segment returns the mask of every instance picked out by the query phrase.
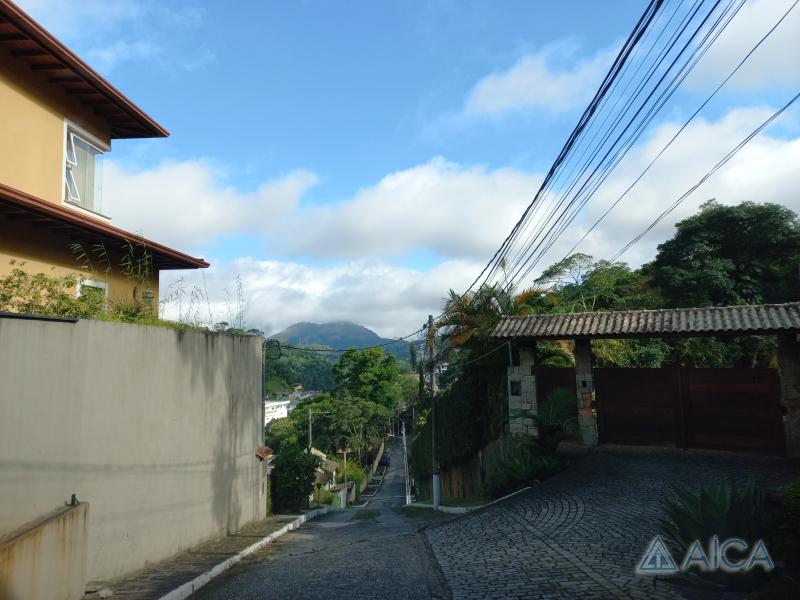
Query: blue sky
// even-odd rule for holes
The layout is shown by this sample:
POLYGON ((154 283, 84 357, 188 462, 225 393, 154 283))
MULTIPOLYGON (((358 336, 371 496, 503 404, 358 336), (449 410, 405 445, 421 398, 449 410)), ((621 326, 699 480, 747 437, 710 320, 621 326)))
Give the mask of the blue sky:
MULTIPOLYGON (((535 2, 190 2, 86 0, 67 12, 54 0, 19 0, 30 13, 172 133, 168 140, 117 140, 105 168, 104 206, 116 223, 214 262, 206 277, 184 272, 185 286, 205 289, 214 312, 225 315, 227 295, 241 277, 250 324, 272 331, 298 320, 354 319, 386 335, 406 334, 438 307, 448 288, 464 289, 515 222, 646 3, 642 0, 535 2)), ((695 167, 708 167, 800 84, 799 9, 720 97, 685 135, 685 141, 641 185, 642 193, 588 239, 582 250, 604 257, 652 217, 653 207, 667 195, 674 199, 696 179, 695 167)), ((693 109, 708 90, 791 3, 783 0, 749 0, 749 4, 645 138, 576 227, 565 234, 569 246, 655 147, 693 109)), ((675 218, 690 214, 708 196, 730 204, 756 198, 800 204, 794 169, 800 156, 796 111, 756 143, 747 163, 735 163, 675 218)), ((634 265, 651 258, 657 243, 670 235, 672 219, 625 257, 634 265)), ((162 297, 174 291, 175 274, 162 275, 162 297)), ((188 310, 167 305, 169 315, 188 310)))

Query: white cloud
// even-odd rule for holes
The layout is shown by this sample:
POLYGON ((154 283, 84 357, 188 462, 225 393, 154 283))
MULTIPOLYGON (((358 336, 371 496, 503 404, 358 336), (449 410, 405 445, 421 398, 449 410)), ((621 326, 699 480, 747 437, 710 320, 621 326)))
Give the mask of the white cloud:
POLYGON ((146 237, 181 248, 197 248, 208 245, 225 234, 264 233, 274 221, 297 206, 300 196, 316 182, 316 176, 308 171, 296 170, 276 180, 266 182, 252 193, 241 193, 224 183, 224 174, 202 161, 166 162, 150 170, 130 171, 111 160, 104 163, 104 211, 113 216, 116 225, 142 234, 146 237))
POLYGON ((211 51, 193 45, 190 54, 176 48, 176 41, 182 30, 190 30, 201 26, 205 18, 206 10, 191 3, 170 5, 154 0, 83 0, 66 4, 60 0, 19 0, 21 7, 51 32, 72 47, 96 69, 107 74, 123 62, 134 61, 156 64, 162 68, 192 71, 217 59, 211 51))
POLYGON ((483 257, 496 248, 531 199, 541 180, 540 176, 508 168, 489 170, 479 167, 466 168, 438 157, 427 163, 389 174, 373 185, 360 191, 352 198, 344 202, 299 211, 289 219, 288 231, 303 231, 303 235, 286 240, 287 247, 296 252, 317 257, 358 257, 368 255, 392 255, 414 250, 425 250, 449 257, 483 257))
POLYGON ((612 62, 617 49, 603 49, 591 56, 576 58, 577 48, 573 42, 561 41, 546 46, 536 53, 527 54, 506 70, 490 74, 478 81, 468 94, 461 113, 461 117, 492 116, 522 109, 536 109, 549 112, 561 112, 586 104, 612 62))
MULTIPOLYGON (((794 2, 794 0, 751 0, 745 4, 735 18, 721 35, 706 55, 697 65, 687 81, 691 87, 703 89, 722 80, 774 25, 794 2)), ((800 81, 800 6, 794 9, 756 52, 729 83, 729 87, 742 89, 770 86, 796 86, 800 81)))
MULTIPOLYGON (((699 120, 689 126, 642 180, 578 249, 598 257, 610 258, 645 227, 665 208, 690 188, 730 150, 774 111, 770 108, 744 108, 731 111, 718 121, 699 120)), ((635 266, 652 259, 656 252, 656 246, 673 235, 675 223, 693 214, 704 201, 714 197, 720 204, 731 205, 746 201, 778 203, 800 213, 800 181, 797 177, 797 166, 800 162, 800 138, 786 138, 767 133, 755 138, 718 172, 689 197, 625 255, 621 259, 635 266)), ((579 218, 538 266, 544 267, 561 258, 613 201, 617 199, 679 128, 679 123, 666 123, 658 128, 626 157, 579 218)))
POLYGON ((87 53, 87 57, 94 67, 99 70, 106 72, 110 71, 122 61, 148 59, 156 58, 162 53, 162 49, 158 46, 149 41, 141 40, 130 42, 119 40, 108 46, 92 48, 87 53))
POLYGON ((60 0, 19 0, 20 7, 43 24, 47 28, 60 37, 70 38, 80 35, 94 36, 107 33, 120 25, 140 17, 145 7, 142 3, 131 0, 83 0, 66 4, 60 0))
POLYGON ((129 171, 109 159, 104 168, 104 210, 113 217, 115 224, 156 240, 182 247, 195 248, 208 245, 221 236, 238 233, 259 234, 291 254, 329 259, 397 256, 410 251, 424 250, 450 257, 483 257, 496 247, 513 225, 540 182, 540 176, 509 169, 465 168, 436 157, 427 163, 390 174, 344 202, 305 208, 299 203, 302 196, 317 180, 314 174, 300 170, 266 183, 253 193, 241 193, 225 184, 223 173, 216 171, 205 161, 168 162, 149 170, 129 171))
MULTIPOLYGON (((287 260, 245 258, 230 262, 212 260, 206 283, 213 298, 213 320, 227 320, 223 289, 233 292, 235 274, 242 275, 249 323, 273 332, 299 320, 323 321, 343 319, 363 323, 383 335, 401 335, 416 328, 420 319, 440 308, 449 287, 463 292, 494 252, 538 187, 541 176, 512 169, 469 168, 438 158, 388 175, 340 203, 304 207, 303 195, 316 181, 315 175, 299 170, 264 184, 253 193, 241 193, 225 183, 224 174, 203 161, 163 164, 149 171, 129 172, 112 162, 107 165, 104 197, 115 222, 182 249, 207 248, 222 235, 251 234, 270 240, 291 258, 287 260), (438 253, 443 261, 428 270, 417 270, 392 264, 395 256, 422 250, 438 253), (326 259, 322 265, 302 264, 297 257, 309 256, 326 259)), ((699 120, 689 126, 633 191, 578 248, 599 258, 609 258, 701 177, 739 141, 774 110, 764 107, 734 109, 716 121, 699 120)), ((800 212, 800 180, 796 177, 800 156, 800 136, 787 136, 785 129, 756 137, 736 157, 622 258, 634 266, 653 258, 657 244, 673 235, 673 223, 694 213, 701 202, 713 197, 725 205, 747 201, 780 203, 800 212)), ((681 125, 672 122, 660 125, 629 153, 574 223, 538 265, 540 269, 561 258, 603 211, 623 192, 681 125)), ((181 274, 163 273, 162 296, 168 293, 168 283, 181 274)), ((203 272, 185 272, 185 276, 201 284, 203 272)))
MULTIPOLYGON (((339 264, 329 267, 317 267, 288 262, 258 260, 251 258, 242 258, 231 262, 214 262, 203 281, 203 272, 164 272, 161 276, 162 298, 177 289, 173 282, 182 276, 186 293, 182 308, 184 318, 189 313, 188 296, 192 286, 208 290, 210 303, 200 302, 194 305, 200 320, 207 323, 209 311, 214 322, 224 320, 231 323, 235 315, 236 277, 240 276, 245 296, 246 324, 274 333, 298 321, 323 322, 345 320, 365 325, 383 336, 403 336, 418 328, 428 313, 436 314, 449 288, 463 289, 471 282, 481 265, 464 261, 447 261, 426 272, 392 266, 373 258, 339 264)), ((177 301, 166 304, 164 314, 169 318, 178 318, 179 308, 177 301)))

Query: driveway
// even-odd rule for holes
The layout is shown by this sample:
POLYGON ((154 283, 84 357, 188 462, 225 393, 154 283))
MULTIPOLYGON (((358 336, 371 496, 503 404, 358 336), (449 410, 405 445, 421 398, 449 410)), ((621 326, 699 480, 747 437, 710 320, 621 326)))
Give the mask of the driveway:
POLYGON ((574 463, 569 469, 533 488, 467 516, 430 526, 425 532, 455 599, 566 598, 671 598, 682 596, 680 589, 672 586, 668 578, 639 577, 633 573, 650 541, 656 534, 660 503, 676 484, 697 486, 702 482, 732 475, 738 478, 749 475, 771 488, 800 477, 799 463, 777 458, 717 452, 602 446, 587 454, 579 455, 573 450, 574 463))

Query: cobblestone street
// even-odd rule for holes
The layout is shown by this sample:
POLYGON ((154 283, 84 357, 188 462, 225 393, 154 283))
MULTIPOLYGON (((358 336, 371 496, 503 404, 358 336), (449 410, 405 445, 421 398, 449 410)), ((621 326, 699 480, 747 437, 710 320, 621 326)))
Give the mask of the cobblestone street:
POLYGON ((399 507, 404 503, 404 490, 402 449, 398 443, 392 453, 390 466, 380 490, 365 508, 334 511, 284 536, 261 552, 255 553, 201 590, 193 597, 204 600, 241 599, 313 599, 350 598, 415 599, 448 597, 442 576, 418 528, 422 525, 421 519, 403 515, 399 507))
POLYGON ((426 529, 426 534, 455 599, 565 598, 680 598, 683 592, 663 579, 635 577, 634 570, 651 539, 656 533, 660 502, 674 484, 684 483, 696 486, 699 482, 731 474, 738 477, 752 474, 756 480, 768 485, 777 485, 798 477, 797 466, 781 459, 710 452, 610 447, 602 448, 580 459, 565 472, 509 499, 458 519, 432 525, 426 529))

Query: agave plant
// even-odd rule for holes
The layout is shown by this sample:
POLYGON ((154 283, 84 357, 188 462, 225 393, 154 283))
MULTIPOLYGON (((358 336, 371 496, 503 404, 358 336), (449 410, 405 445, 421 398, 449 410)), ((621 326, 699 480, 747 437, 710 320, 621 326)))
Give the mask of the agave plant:
POLYGON ((519 489, 537 480, 543 479, 563 469, 565 465, 563 461, 553 456, 531 451, 524 447, 519 447, 511 454, 497 462, 487 478, 486 485, 486 492, 491 497, 496 497, 519 489))
POLYGON ((662 507, 662 516, 659 522, 662 532, 684 551, 697 539, 704 543, 716 534, 720 539, 736 537, 752 542, 763 534, 765 529, 764 517, 764 492, 756 486, 752 478, 748 478, 739 487, 732 478, 726 486, 725 481, 701 485, 698 493, 678 488, 674 489, 675 497, 664 501, 662 507))
MULTIPOLYGON (((675 498, 665 500, 662 505, 662 515, 658 523, 662 533, 684 553, 696 539, 704 547, 715 534, 721 540, 741 538, 751 545, 766 535, 769 525, 765 516, 765 496, 763 490, 756 486, 753 479, 749 478, 739 485, 731 478, 727 484, 723 481, 701 485, 698 494, 686 489, 675 488, 675 498)), ((734 589, 752 589, 762 584, 767 575, 761 569, 744 573, 730 573, 714 571, 696 573, 700 578, 734 589)))
POLYGON ((528 410, 518 410, 511 416, 529 418, 538 431, 538 441, 534 444, 548 455, 553 455, 561 441, 577 439, 579 435, 579 428, 577 416, 577 406, 575 393, 565 388, 558 388, 539 404, 536 411, 528 410))

